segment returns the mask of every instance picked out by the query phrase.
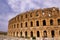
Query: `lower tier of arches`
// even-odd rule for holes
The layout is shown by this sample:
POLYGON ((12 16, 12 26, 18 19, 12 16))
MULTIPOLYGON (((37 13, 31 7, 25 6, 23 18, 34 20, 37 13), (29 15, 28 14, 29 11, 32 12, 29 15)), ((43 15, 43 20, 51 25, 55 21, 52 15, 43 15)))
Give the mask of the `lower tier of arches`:
POLYGON ((45 37, 43 38, 47 37, 51 38, 52 37, 60 37, 60 30, 58 29, 53 30, 55 29, 52 30, 46 30, 42 29, 44 30, 28 30, 16 31, 12 32, 14 31, 10 32, 8 32, 9 37, 10 36, 17 37, 42 37, 40 38, 45 37))

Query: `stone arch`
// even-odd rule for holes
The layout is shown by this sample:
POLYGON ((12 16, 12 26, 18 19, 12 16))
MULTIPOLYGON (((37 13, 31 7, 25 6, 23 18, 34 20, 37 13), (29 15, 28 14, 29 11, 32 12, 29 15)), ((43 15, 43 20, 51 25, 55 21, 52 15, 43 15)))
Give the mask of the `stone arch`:
POLYGON ((54 37, 55 35, 55 31, 53 29, 51 32, 51 36, 54 37))
POLYGON ((25 27, 27 27, 27 22, 25 22, 25 27))
POLYGON ((23 27, 23 23, 21 23, 21 29, 23 27))
POLYGON ((25 37, 27 37, 27 31, 25 31, 25 37))
POLYGON ((21 30, 20 35, 22 38, 22 32, 21 30))
POLYGON ((43 20, 43 26, 46 26, 46 20, 43 20))
POLYGON ((36 21, 36 26, 39 26, 39 21, 36 21))
POLYGON ((57 19, 58 25, 60 25, 60 19, 57 19))
POLYGON ((50 19, 50 25, 53 25, 53 21, 54 20, 50 19))
POLYGON ((37 31, 37 37, 40 37, 40 33, 41 32, 37 31))
POLYGON ((30 25, 31 23, 31 28, 33 26, 33 22, 31 20, 30 25))
POLYGON ((45 30, 44 29, 43 34, 44 36, 42 37, 47 37, 47 31, 45 30))
POLYGON ((33 37, 33 31, 29 32, 31 33, 31 37, 33 37))
POLYGON ((16 36, 18 37, 18 32, 16 32, 16 36))

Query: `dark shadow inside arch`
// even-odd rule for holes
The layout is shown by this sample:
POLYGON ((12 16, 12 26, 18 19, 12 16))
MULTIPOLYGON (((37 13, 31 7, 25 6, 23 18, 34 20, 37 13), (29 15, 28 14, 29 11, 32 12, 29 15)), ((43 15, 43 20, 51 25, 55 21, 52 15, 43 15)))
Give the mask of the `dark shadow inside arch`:
POLYGON ((20 34, 22 38, 22 30, 20 33, 20 34))
POLYGON ((27 37, 27 30, 25 33, 25 37, 27 37))
POLYGON ((50 25, 53 25, 53 20, 51 18, 50 23, 50 25))
POLYGON ((53 29, 51 32, 51 36, 54 37, 55 35, 55 33, 53 29))
POLYGON ((46 26, 46 20, 43 20, 43 26, 46 26))
POLYGON ((44 34, 44 38, 47 37, 47 31, 46 30, 42 33, 44 34))
POLYGON ((18 31, 17 33, 17 38, 18 36, 18 31))
POLYGON ((33 32, 31 30, 31 37, 33 37, 33 32))
POLYGON ((58 21, 58 25, 60 25, 60 19, 56 20, 58 21))
POLYGON ((40 37, 40 34, 38 30, 37 33, 37 37, 40 37))

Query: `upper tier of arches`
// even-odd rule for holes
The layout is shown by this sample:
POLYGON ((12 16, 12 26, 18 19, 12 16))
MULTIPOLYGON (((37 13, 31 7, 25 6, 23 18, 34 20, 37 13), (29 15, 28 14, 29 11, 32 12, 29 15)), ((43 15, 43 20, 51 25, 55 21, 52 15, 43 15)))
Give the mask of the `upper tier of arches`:
MULTIPOLYGON (((14 22, 20 21, 24 21, 32 19, 36 19, 37 18, 41 19, 45 18, 43 19, 48 18, 56 18, 60 16, 60 13, 59 8, 53 7, 51 8, 47 8, 34 10, 29 11, 22 13, 21 13, 15 17, 10 20, 9 19, 9 24, 13 23, 14 22)), ((51 21, 52 21, 52 20, 51 19, 51 21)), ((52 24, 51 23, 51 25, 52 25, 52 24)))

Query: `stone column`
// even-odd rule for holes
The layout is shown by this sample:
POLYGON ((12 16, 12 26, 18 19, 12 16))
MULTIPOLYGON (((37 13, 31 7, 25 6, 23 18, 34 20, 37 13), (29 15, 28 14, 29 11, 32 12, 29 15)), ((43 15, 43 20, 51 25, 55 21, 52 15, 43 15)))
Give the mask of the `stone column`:
POLYGON ((29 38, 31 34, 29 30, 27 33, 28 33, 28 36, 29 38))
POLYGON ((57 25, 56 20, 57 19, 53 19, 53 23, 55 27, 57 25))
POLYGON ((51 30, 47 30, 47 37, 50 38, 51 38, 51 30))
POLYGON ((42 39, 43 35, 43 30, 41 30, 40 32, 40 36, 42 39))
POLYGON ((46 25, 49 26, 51 24, 49 22, 51 21, 48 19, 46 19, 46 25))
POLYGON ((15 38, 17 36, 15 31, 15 38))
POLYGON ((25 37, 25 31, 23 31, 22 34, 23 37, 25 37))
POLYGON ((41 19, 40 22, 40 26, 43 26, 43 23, 41 19))
POLYGON ((18 37, 20 37, 20 32, 18 32, 18 37))
POLYGON ((55 19, 55 25, 58 25, 57 19, 55 19))
POLYGON ((46 25, 49 26, 50 24, 50 20, 48 18, 46 21, 46 25))
POLYGON ((33 25, 35 28, 36 25, 36 21, 34 19, 33 21, 33 25))
POLYGON ((37 34, 36 29, 34 29, 33 33, 34 37, 38 37, 36 36, 37 34))
POLYGON ((59 31, 57 30, 55 30, 55 37, 58 37, 59 35, 59 31))
POLYGON ((33 37, 35 37, 35 31, 33 29, 33 37))

